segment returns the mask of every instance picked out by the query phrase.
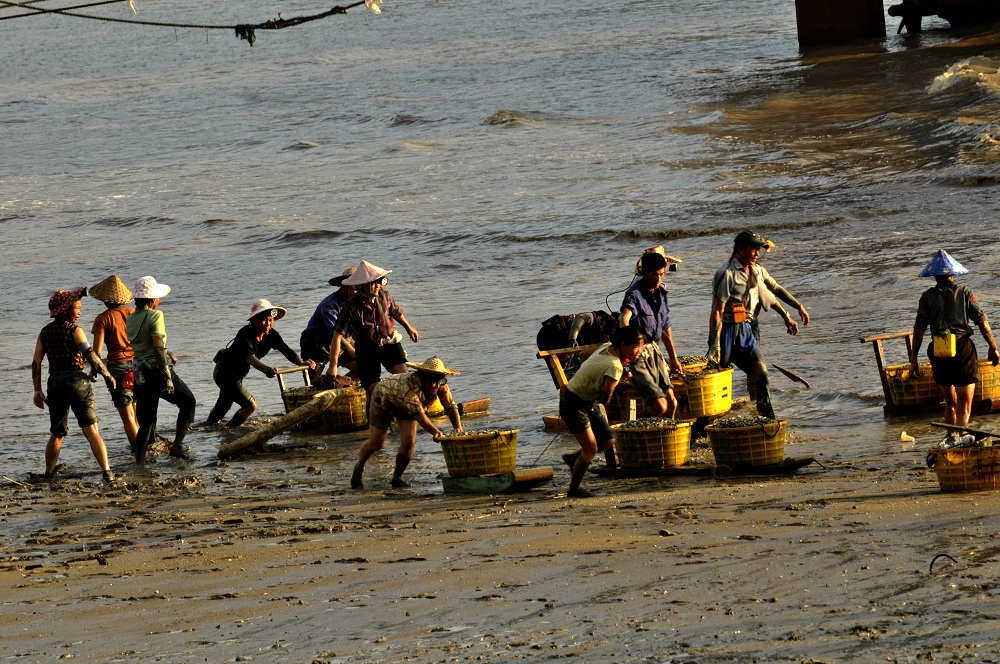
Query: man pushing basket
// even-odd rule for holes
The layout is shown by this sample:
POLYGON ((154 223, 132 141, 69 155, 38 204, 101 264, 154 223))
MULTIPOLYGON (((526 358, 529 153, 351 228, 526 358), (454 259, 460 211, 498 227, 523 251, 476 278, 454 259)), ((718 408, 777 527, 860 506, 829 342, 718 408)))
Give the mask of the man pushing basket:
POLYGON ((426 409, 438 398, 455 431, 463 431, 458 406, 454 401, 447 385, 447 376, 459 375, 458 371, 449 368, 436 356, 432 356, 422 363, 406 362, 407 367, 415 368, 414 372, 388 375, 374 386, 369 405, 369 439, 359 450, 359 460, 354 469, 351 480, 351 488, 357 489, 363 488, 362 476, 367 460, 384 445, 392 420, 398 420, 400 435, 400 444, 395 461, 395 468, 390 485, 395 488, 404 488, 410 485, 401 477, 413 456, 418 423, 436 438, 444 435, 427 416, 426 409))

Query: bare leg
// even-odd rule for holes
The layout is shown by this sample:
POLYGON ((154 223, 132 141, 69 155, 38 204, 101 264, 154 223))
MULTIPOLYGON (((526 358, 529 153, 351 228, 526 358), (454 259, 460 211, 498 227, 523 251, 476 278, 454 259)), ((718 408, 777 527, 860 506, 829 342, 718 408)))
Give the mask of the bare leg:
POLYGON ((956 417, 957 401, 956 388, 953 386, 940 386, 945 402, 945 423, 950 424, 957 424, 957 415, 956 417))
POLYGON ((138 426, 135 413, 135 406, 133 403, 117 409, 120 415, 131 448, 134 450, 136 438, 138 430, 138 426))
POLYGON ((49 439, 45 451, 46 466, 45 475, 51 475, 57 465, 61 447, 64 437, 57 437, 53 435, 49 439))
POLYGON ((975 388, 975 383, 968 385, 954 388, 957 399, 955 416, 956 418, 955 424, 962 426, 968 426, 971 413, 972 402, 975 388))
POLYGON ((106 446, 99 432, 98 424, 95 422, 83 428, 83 433, 89 442, 93 454, 99 465, 102 470, 109 470, 106 446))

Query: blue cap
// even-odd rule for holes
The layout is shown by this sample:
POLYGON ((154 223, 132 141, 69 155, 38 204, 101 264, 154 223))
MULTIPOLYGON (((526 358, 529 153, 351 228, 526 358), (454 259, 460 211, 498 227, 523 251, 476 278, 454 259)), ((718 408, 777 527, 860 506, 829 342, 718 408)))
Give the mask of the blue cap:
POLYGON ((920 277, 937 276, 959 275, 968 273, 970 271, 962 265, 943 250, 939 250, 925 267, 919 275, 920 277))

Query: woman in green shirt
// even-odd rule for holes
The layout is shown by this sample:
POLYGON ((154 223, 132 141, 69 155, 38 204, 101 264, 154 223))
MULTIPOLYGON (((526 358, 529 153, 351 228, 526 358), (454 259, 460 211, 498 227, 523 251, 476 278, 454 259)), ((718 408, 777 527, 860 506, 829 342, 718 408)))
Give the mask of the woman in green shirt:
POLYGON ((135 385, 136 413, 139 426, 135 451, 137 463, 143 463, 148 445, 155 440, 158 405, 161 398, 179 407, 175 435, 169 450, 171 456, 187 459, 188 455, 183 445, 183 440, 195 415, 195 399, 191 391, 172 368, 173 360, 166 347, 166 332, 163 313, 158 310, 160 299, 172 291, 168 285, 159 283, 151 276, 144 276, 138 280, 133 290, 137 309, 126 320, 126 333, 134 350, 137 367, 135 385))

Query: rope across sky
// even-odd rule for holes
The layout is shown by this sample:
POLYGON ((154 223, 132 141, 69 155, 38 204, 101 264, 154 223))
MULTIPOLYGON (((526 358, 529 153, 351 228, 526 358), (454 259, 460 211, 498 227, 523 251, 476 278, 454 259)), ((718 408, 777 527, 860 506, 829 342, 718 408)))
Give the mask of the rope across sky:
POLYGON ((133 0, 101 0, 94 2, 52 9, 37 6, 42 0, 28 0, 24 2, 17 2, 13 0, 0 0, 0 8, 19 7, 30 11, 17 14, 0 15, 0 21, 33 15, 54 14, 110 22, 176 28, 220 29, 233 30, 236 36, 247 41, 251 46, 255 45, 255 30, 276 30, 298 25, 338 14, 345 14, 348 9, 364 5, 375 14, 381 13, 380 4, 383 0, 359 0, 344 7, 335 6, 329 10, 315 14, 284 19, 280 16, 255 24, 220 25, 179 23, 117 18, 78 13, 72 10, 120 2, 128 2, 130 7, 135 12, 133 0))

